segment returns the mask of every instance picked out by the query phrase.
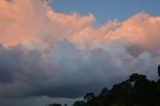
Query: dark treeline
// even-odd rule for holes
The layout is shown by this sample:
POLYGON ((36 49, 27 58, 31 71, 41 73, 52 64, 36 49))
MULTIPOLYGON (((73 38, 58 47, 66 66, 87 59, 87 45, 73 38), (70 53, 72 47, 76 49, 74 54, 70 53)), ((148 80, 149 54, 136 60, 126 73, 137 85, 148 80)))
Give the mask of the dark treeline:
MULTIPOLYGON (((102 89, 101 93, 97 96, 94 95, 94 93, 86 93, 83 100, 81 101, 77 101, 72 105, 75 106, 160 106, 160 66, 159 64, 158 71, 159 78, 157 81, 146 79, 148 78, 144 75, 139 74, 135 73, 129 76, 130 77, 126 80, 121 82, 121 83, 113 85, 113 86, 111 89, 105 88, 102 89)), ((59 104, 51 104, 47 106, 62 106, 59 104)), ((67 106, 66 103, 65 106, 67 106)))

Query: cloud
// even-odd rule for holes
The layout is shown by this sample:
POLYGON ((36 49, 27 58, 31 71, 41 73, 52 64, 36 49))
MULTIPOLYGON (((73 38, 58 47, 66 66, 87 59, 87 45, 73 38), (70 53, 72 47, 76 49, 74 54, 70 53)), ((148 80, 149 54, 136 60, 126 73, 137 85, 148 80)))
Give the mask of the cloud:
POLYGON ((99 27, 96 27, 96 20, 92 14, 86 16, 82 16, 76 13, 68 14, 59 13, 51 9, 46 2, 38 0, 15 0, 11 1, 2 0, 0 6, 0 34, 0 78, 0 98, 21 98, 37 96, 64 97, 73 98, 83 96, 85 92, 91 91, 98 92, 102 87, 111 85, 126 78, 129 74, 137 72, 143 74, 147 74, 149 78, 156 79, 156 67, 160 60, 159 48, 160 18, 159 16, 151 16, 144 12, 139 13, 123 21, 115 20, 111 20, 105 24, 99 27))
POLYGON ((158 16, 151 16, 148 14, 144 12, 142 12, 132 16, 125 20, 124 21, 112 20, 98 28, 97 29, 90 27, 85 28, 84 30, 80 32, 75 34, 76 35, 71 36, 70 40, 74 42, 79 42, 79 43, 82 47, 87 45, 87 44, 91 47, 100 47, 104 48, 103 46, 107 41, 107 43, 110 42, 119 41, 117 40, 124 42, 134 45, 139 45, 146 49, 150 51, 159 51, 158 40, 160 36, 159 35, 160 21, 160 17, 158 16))
MULTIPOLYGON (((72 98, 82 96, 85 92, 90 91, 98 92, 103 86, 110 86, 114 83, 125 78, 130 74, 134 72, 145 73, 149 73, 149 68, 153 70, 154 62, 151 57, 149 53, 142 54, 136 59, 132 57, 124 51, 118 51, 118 54, 106 51, 100 48, 89 50, 81 50, 77 48, 71 43, 66 40, 57 44, 54 49, 51 50, 47 55, 40 51, 36 49, 30 50, 25 49, 23 46, 17 46, 10 48, 1 47, 0 52, 0 58, 3 58, 0 60, 1 66, 0 64, 1 70, 1 77, 0 82, 1 88, 0 90, 1 94, 0 96, 6 98, 20 98, 36 96, 64 97, 72 98), (8 66, 3 66, 5 64, 8 66), (2 78, 5 77, 5 79, 2 78)), ((156 76, 152 72, 150 75, 156 76)))
POLYGON ((0 30, 1 34, 0 39, 0 43, 4 45, 10 46, 11 45, 21 44, 29 46, 35 44, 39 44, 43 43, 48 44, 49 41, 52 45, 53 44, 58 41, 63 39, 71 34, 79 31, 85 27, 90 26, 94 20, 94 18, 91 14, 87 16, 81 16, 75 13, 68 15, 58 13, 51 9, 46 3, 41 1, 42 0, 25 0, 23 1, 19 0, 15 0, 11 3, 6 1, 7 0, 2 0, 0 6, 0 8, 2 12, 0 12, 0 22, 1 20, 0 30), (70 25, 69 27, 67 26, 70 25))

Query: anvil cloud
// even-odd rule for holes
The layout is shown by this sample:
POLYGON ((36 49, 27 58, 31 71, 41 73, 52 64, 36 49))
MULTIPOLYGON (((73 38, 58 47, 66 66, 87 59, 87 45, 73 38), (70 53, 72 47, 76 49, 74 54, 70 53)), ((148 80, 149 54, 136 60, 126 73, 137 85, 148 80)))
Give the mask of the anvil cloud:
POLYGON ((130 74, 136 72, 146 74, 153 79, 157 78, 156 71, 156 67, 160 60, 160 45, 159 41, 160 37, 160 16, 152 16, 144 12, 141 12, 134 15, 123 21, 115 20, 111 20, 105 24, 97 27, 96 22, 96 18, 91 13, 86 16, 83 16, 77 13, 68 14, 58 13, 49 7, 46 1, 42 0, 1 0, 0 3, 0 98, 21 98, 38 96, 61 97, 73 98, 83 96, 85 92, 90 91, 98 92, 103 86, 109 86, 125 78, 130 74))

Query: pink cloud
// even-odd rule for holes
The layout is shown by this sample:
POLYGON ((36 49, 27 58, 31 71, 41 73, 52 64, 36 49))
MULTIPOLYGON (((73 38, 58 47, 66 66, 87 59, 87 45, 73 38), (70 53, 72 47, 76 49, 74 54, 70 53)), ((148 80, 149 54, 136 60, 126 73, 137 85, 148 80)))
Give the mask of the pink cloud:
POLYGON ((103 48, 104 43, 114 42, 120 40, 127 43, 132 44, 137 44, 142 46, 147 49, 152 50, 159 50, 159 41, 160 35, 159 37, 160 29, 160 16, 151 16, 144 12, 142 12, 130 17, 124 21, 112 20, 103 25, 98 28, 95 28, 94 24, 96 20, 92 14, 90 14, 87 16, 82 16, 76 13, 70 14, 57 13, 57 12, 53 10, 48 6, 46 2, 43 2, 39 0, 16 0, 10 3, 4 0, 2 0, 0 6, 1 11, 0 14, 0 22, 1 20, 0 29, 1 34, 0 39, 0 43, 4 45, 14 45, 19 44, 32 46, 36 44, 39 45, 45 45, 53 46, 55 43, 64 39, 68 39, 69 40, 80 48, 94 48, 98 47, 103 48))
POLYGON ((23 0, 25 1, 19 0, 14 0, 14 2, 10 3, 4 0, 2 0, 1 4, 0 5, 1 12, 0 13, 0 19, 1 23, 0 26, 0 32, 1 34, 0 39, 0 43, 4 45, 14 45, 19 44, 28 45, 39 42, 42 43, 55 42, 63 39, 71 34, 79 31, 85 27, 90 27, 94 20, 94 16, 90 14, 91 15, 85 16, 81 16, 75 13, 73 14, 67 15, 60 13, 58 13, 51 9, 47 4, 47 3, 43 2, 40 0, 23 0))
POLYGON ((149 14, 142 12, 132 16, 125 20, 124 21, 112 20, 98 28, 88 27, 84 29, 80 32, 78 32, 71 36, 69 39, 76 44, 83 45, 84 47, 88 45, 90 45, 90 47, 98 47, 96 46, 103 48, 104 43, 119 41, 119 40, 130 44, 140 45, 149 50, 158 50, 160 49, 158 45, 159 45, 159 41, 160 37, 159 35, 160 31, 160 17, 158 16, 150 16, 149 14), (77 43, 78 42, 80 43, 77 43))

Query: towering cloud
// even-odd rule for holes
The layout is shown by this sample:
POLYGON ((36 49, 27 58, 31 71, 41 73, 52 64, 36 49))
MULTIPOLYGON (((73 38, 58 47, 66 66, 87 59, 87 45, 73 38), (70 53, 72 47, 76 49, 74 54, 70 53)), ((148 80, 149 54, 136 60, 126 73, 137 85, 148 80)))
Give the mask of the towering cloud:
POLYGON ((105 86, 110 86, 116 82, 125 78, 130 74, 136 72, 146 74, 152 79, 156 78, 156 67, 160 60, 159 34, 160 32, 160 16, 151 16, 144 12, 139 13, 123 21, 115 20, 111 20, 105 24, 97 28, 96 25, 96 18, 91 14, 86 16, 82 16, 76 13, 68 14, 59 13, 51 9, 45 0, 2 0, 0 2, 0 75, 0 98, 20 98, 36 96, 65 97, 73 98, 82 96, 86 91, 97 91, 105 86))
POLYGON ((29 45, 35 43, 46 43, 50 42, 51 43, 64 39, 65 36, 68 36, 73 33, 79 31, 85 27, 90 26, 90 25, 94 19, 95 18, 91 15, 87 16, 81 16, 75 13, 74 13, 70 15, 66 15, 59 13, 57 13, 49 7, 46 3, 41 1, 42 0, 23 0, 25 1, 19 0, 14 0, 11 2, 7 2, 6 0, 2 0, 0 6, 1 11, 0 14, 0 19, 1 23, 0 27, 1 31, 0 42, 4 44, 5 45, 14 45, 18 44, 29 45), (49 40, 52 39, 51 41, 49 40))

